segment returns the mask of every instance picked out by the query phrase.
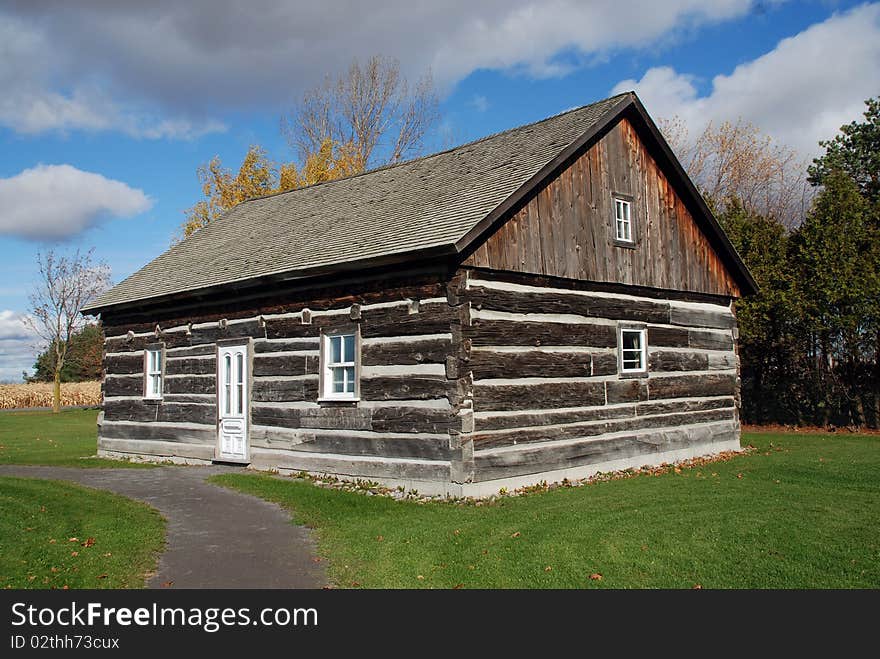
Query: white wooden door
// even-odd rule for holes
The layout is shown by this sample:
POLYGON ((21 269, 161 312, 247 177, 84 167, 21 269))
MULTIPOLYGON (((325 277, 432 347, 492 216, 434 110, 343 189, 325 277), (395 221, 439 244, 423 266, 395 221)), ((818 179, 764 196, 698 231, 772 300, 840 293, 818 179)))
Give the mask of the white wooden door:
POLYGON ((219 459, 223 460, 244 461, 248 460, 248 404, 249 400, 248 383, 248 345, 220 345, 218 349, 218 405, 219 459))

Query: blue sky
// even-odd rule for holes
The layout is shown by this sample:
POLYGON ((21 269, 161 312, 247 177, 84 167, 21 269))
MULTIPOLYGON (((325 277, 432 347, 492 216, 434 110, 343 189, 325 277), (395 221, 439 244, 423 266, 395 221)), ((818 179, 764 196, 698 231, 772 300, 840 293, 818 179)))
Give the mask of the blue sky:
POLYGON ((114 280, 120 280, 165 250, 183 219, 183 211, 200 198, 196 167, 218 154, 227 166, 237 166, 249 144, 262 143, 277 160, 294 159, 278 129, 279 117, 306 88, 346 67, 351 60, 377 54, 399 58, 403 72, 413 79, 430 66, 441 93, 442 123, 428 141, 434 148, 468 140, 554 114, 625 89, 636 89, 654 118, 680 116, 695 134, 709 121, 748 119, 771 137, 809 157, 817 154, 816 140, 831 137, 840 124, 859 118, 865 98, 880 94, 880 3, 824 2, 753 2, 749 0, 673 0, 658 2, 493 0, 420 3, 394 1, 305 3, 284 0, 192 2, 158 0, 147 7, 115 7, 88 0, 64 5, 35 1, 0 3, 0 248, 0 380, 15 379, 34 362, 35 343, 22 322, 36 271, 35 252, 50 247, 90 249, 111 266, 114 280))

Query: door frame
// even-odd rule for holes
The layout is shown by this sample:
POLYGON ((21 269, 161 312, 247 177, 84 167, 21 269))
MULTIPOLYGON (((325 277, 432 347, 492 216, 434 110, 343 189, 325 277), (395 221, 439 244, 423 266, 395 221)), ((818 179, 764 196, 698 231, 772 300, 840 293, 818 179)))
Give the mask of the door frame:
POLYGON ((229 339, 223 339, 216 341, 215 352, 216 367, 215 374, 216 429, 215 462, 249 464, 251 460, 251 446, 250 442, 253 377, 253 340, 249 337, 229 339), (246 386, 246 395, 243 403, 245 426, 244 441, 245 447, 243 458, 235 458, 223 457, 222 450, 221 423, 221 374, 222 362, 220 358, 221 347, 240 347, 245 348, 245 356, 244 363, 247 371, 245 380, 246 386))

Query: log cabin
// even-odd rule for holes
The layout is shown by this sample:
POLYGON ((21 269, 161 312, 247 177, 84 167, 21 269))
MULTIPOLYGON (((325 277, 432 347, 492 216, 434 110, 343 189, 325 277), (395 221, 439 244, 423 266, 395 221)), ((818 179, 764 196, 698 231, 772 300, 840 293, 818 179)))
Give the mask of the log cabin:
POLYGON ((739 449, 739 368, 734 300, 757 290, 752 277, 635 94, 626 93, 442 152, 344 179, 246 201, 156 258, 83 310, 101 318, 106 336, 99 455, 185 463, 234 463, 284 473, 306 472, 375 481, 434 494, 481 496, 530 484, 585 477, 598 472, 655 464, 739 449))

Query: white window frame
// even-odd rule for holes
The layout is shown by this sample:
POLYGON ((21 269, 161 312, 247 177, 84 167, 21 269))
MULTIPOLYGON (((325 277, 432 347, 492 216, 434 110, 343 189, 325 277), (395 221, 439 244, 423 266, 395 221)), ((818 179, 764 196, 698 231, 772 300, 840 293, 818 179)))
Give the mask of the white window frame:
POLYGON ((629 327, 623 326, 619 328, 618 339, 619 361, 619 367, 621 375, 640 374, 647 373, 647 359, 648 355, 647 346, 647 329, 642 327, 629 327), (624 334, 635 334, 639 336, 639 349, 624 348, 624 334), (635 368, 625 366, 627 361, 626 354, 628 353, 638 353, 640 360, 640 366, 635 368))
MULTIPOLYGON (((359 335, 356 329, 351 330, 324 333, 322 337, 321 352, 321 366, 322 380, 320 401, 359 401, 360 357, 359 335), (334 374, 335 369, 353 369, 352 391, 333 392, 334 374), (342 342, 341 349, 343 361, 335 362, 331 361, 332 350, 331 343, 335 338, 342 342), (345 360, 344 347, 346 337, 352 337, 353 349, 352 360, 345 360)), ((348 371, 344 370, 344 383, 348 385, 348 371)))
POLYGON ((144 398, 151 400, 161 400, 163 397, 164 383, 165 378, 164 369, 165 365, 164 346, 151 346, 145 348, 144 359, 144 398), (156 356, 155 363, 159 364, 157 369, 155 366, 153 356, 156 356), (155 383, 158 378, 158 387, 155 383))
POLYGON ((635 244, 632 216, 632 202, 620 196, 616 195, 613 198, 613 208, 615 232, 615 239, 620 242, 631 244, 635 244), (623 228, 624 234, 620 234, 623 228))

